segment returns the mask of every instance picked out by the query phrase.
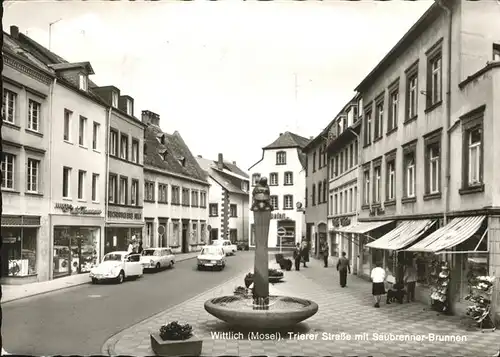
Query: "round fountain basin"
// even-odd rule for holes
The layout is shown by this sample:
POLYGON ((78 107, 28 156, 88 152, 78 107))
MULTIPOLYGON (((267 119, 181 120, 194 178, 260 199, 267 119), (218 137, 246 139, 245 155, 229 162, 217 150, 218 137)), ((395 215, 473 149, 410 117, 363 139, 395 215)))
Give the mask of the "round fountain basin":
POLYGON ((254 309, 252 297, 234 296, 224 296, 208 300, 204 305, 206 311, 212 315, 225 322, 234 326, 249 328, 268 329, 276 329, 293 326, 313 316, 318 310, 318 306, 315 302, 298 298, 282 296, 270 296, 268 309, 254 309))

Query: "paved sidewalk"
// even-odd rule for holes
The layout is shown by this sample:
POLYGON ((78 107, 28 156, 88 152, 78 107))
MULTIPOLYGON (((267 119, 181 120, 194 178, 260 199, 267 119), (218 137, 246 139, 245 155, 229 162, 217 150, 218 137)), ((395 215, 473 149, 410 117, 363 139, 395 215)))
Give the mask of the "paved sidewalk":
MULTIPOLYGON (((4 303, 11 301, 25 298, 54 291, 90 283, 90 281, 88 273, 84 273, 42 282, 20 285, 2 285, 2 298, 1 302, 4 303)), ((194 258, 200 253, 198 252, 191 252, 193 253, 177 254, 176 257, 176 262, 194 258)))
MULTIPOLYGON (((300 272, 285 272, 285 283, 270 285, 270 293, 301 297, 313 300, 319 305, 318 313, 295 328, 296 332, 317 334, 317 341, 301 341, 288 339, 288 335, 282 334, 282 341, 262 340, 237 340, 212 338, 211 332, 220 332, 231 331, 227 325, 205 312, 203 305, 206 300, 220 295, 231 295, 235 287, 243 284, 243 274, 222 285, 127 329, 107 341, 102 350, 103 355, 123 355, 146 356, 155 355, 150 347, 149 334, 158 330, 161 325, 175 320, 192 325, 196 335, 204 340, 202 354, 206 356, 223 355, 237 355, 242 356, 259 355, 276 356, 280 355, 339 356, 450 356, 492 356, 499 348, 500 334, 496 332, 467 331, 459 322, 460 318, 437 315, 436 312, 424 310, 425 305, 419 303, 382 305, 380 309, 373 308, 370 283, 353 276, 348 276, 348 287, 343 289, 338 286, 338 275, 334 267, 324 268, 320 262, 312 258, 308 268, 301 268, 300 272), (374 339, 374 333, 390 338, 391 335, 414 337, 420 335, 427 339, 433 334, 438 337, 460 336, 464 341, 383 341, 374 339), (357 333, 359 340, 354 340, 357 333)), ((276 263, 271 263, 269 267, 276 267, 276 263)))

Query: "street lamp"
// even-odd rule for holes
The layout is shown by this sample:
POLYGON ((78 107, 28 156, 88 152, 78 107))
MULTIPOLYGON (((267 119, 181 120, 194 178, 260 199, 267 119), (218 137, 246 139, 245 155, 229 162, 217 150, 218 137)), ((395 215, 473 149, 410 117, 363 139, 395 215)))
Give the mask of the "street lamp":
POLYGON ((51 49, 51 33, 52 29, 51 31, 52 25, 53 25, 62 20, 62 18, 59 19, 53 22, 49 23, 49 52, 51 49))

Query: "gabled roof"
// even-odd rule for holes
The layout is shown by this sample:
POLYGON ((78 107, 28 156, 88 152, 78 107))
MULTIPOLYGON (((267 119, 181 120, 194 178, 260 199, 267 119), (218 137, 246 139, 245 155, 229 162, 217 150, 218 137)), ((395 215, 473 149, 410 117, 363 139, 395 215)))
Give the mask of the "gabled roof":
POLYGON ((297 147, 302 149, 304 147, 309 143, 310 139, 308 139, 293 133, 287 131, 287 132, 281 134, 274 142, 267 146, 262 149, 265 150, 270 149, 289 148, 293 148, 297 147))
POLYGON ((25 50, 20 42, 16 41, 11 35, 3 31, 3 44, 2 51, 7 52, 16 57, 25 61, 27 61, 38 69, 47 74, 54 76, 54 71, 28 51, 25 50))
POLYGON ((225 189, 231 193, 247 194, 249 193, 242 190, 242 189, 233 183, 226 173, 221 171, 217 169, 217 163, 218 162, 198 157, 196 159, 200 166, 207 174, 209 176, 221 186, 225 189))
POLYGON ((144 165, 154 168, 162 170, 175 175, 179 175, 196 180, 209 184, 206 178, 206 173, 201 168, 197 161, 180 135, 176 130, 173 134, 164 133, 158 126, 150 124, 145 130, 145 138, 144 165), (164 144, 159 142, 159 138, 164 137, 164 144), (184 166, 180 163, 184 160, 184 166), (166 155, 162 155, 166 150, 166 155))

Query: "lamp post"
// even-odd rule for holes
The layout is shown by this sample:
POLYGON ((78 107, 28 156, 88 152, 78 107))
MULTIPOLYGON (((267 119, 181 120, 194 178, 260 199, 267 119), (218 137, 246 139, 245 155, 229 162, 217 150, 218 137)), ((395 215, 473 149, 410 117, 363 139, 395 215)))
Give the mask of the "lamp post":
POLYGON ((62 18, 59 19, 53 22, 49 23, 49 51, 51 51, 51 40, 52 26, 58 22, 62 20, 62 18))

